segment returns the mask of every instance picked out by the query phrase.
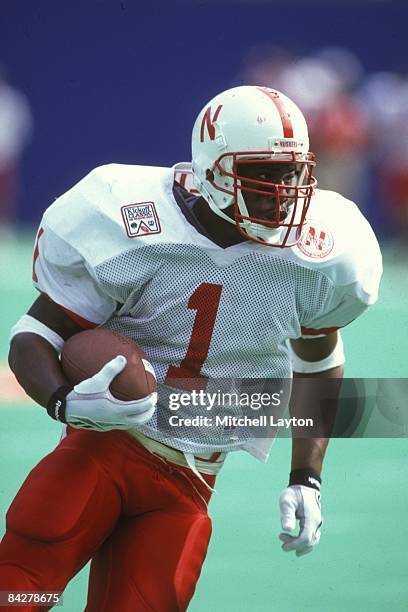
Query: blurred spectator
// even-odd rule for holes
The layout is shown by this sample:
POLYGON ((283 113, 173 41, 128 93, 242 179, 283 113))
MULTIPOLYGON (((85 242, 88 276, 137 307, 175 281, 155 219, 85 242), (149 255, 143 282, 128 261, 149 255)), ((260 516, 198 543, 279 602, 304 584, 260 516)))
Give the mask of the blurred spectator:
POLYGON ((378 72, 368 76, 359 93, 369 112, 372 126, 375 156, 375 188, 379 194, 380 216, 385 223, 390 224, 392 229, 407 241, 408 235, 408 80, 407 76, 391 72, 378 72))
POLYGON ((274 48, 267 49, 266 57, 260 57, 263 48, 259 47, 244 60, 243 81, 272 86, 286 93, 299 104, 307 119, 310 129, 311 149, 317 154, 318 162, 316 174, 320 187, 340 192, 358 203, 363 210, 366 206, 367 152, 370 140, 369 115, 354 93, 363 72, 360 62, 349 50, 341 48, 325 48, 311 56, 296 58, 287 51, 279 49, 276 58, 273 57, 274 48))
POLYGON ((24 95, 15 89, 7 82, 4 69, 0 66, 0 229, 4 231, 9 229, 14 221, 16 200, 19 184, 19 165, 22 152, 32 131, 32 120, 29 105, 24 95))
POLYGON ((363 71, 359 61, 350 51, 340 48, 324 48, 314 55, 297 61, 288 70, 284 80, 289 96, 293 97, 304 111, 310 126, 311 145, 318 158, 316 173, 320 188, 337 191, 356 202, 362 209, 366 209, 367 197, 367 187, 366 183, 368 163, 367 151, 370 140, 370 126, 368 113, 355 94, 355 88, 363 71))

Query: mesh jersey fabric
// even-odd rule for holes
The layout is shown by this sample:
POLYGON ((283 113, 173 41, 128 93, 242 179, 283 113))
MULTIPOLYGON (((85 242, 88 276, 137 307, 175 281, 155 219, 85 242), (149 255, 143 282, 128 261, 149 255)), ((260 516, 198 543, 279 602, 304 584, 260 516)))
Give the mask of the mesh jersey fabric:
MULTIPOLYGON (((302 328, 337 328, 349 323, 375 301, 381 270, 378 245, 368 224, 354 204, 331 192, 319 192, 311 206, 317 233, 322 226, 332 237, 332 248, 325 258, 297 248, 275 249, 247 241, 222 250, 199 232, 185 219, 172 194, 175 169, 113 165, 97 169, 53 204, 45 213, 35 259, 35 285, 57 303, 88 320, 121 332, 135 339, 149 356, 162 385, 169 367, 179 365, 185 358, 198 312, 216 308, 205 299, 206 288, 218 287, 219 297, 213 328, 208 340, 208 352, 200 373, 212 380, 236 378, 267 378, 286 379, 291 377, 291 365, 285 341, 302 336, 302 328), (160 233, 131 236, 126 235, 123 216, 124 207, 153 202, 160 220, 160 233), (189 307, 190 299, 201 291, 202 305, 189 307)), ((269 443, 262 444, 248 439, 248 432, 226 438, 225 432, 205 431, 183 440, 159 429, 156 416, 141 430, 147 435, 187 452, 245 448, 262 459, 267 457, 269 443)))
MULTIPOLYGON (((300 334, 300 322, 303 316, 316 312, 325 303, 332 286, 327 278, 311 270, 305 270, 295 263, 276 258, 271 261, 267 254, 258 252, 245 254, 228 266, 220 267, 198 247, 191 245, 152 245, 122 255, 98 266, 94 271, 101 285, 123 305, 115 316, 111 317, 103 326, 131 337, 147 352, 160 382, 164 381, 170 364, 179 364, 186 355, 197 311, 187 307, 188 300, 202 284, 222 286, 220 299, 208 353, 200 373, 222 386, 226 383, 218 379, 262 378, 290 379, 292 374, 290 358, 285 343, 286 338, 297 338, 300 334), (139 278, 149 278, 148 282, 140 288, 139 278), (129 292, 129 285, 137 288, 129 292)), ((191 428, 188 440, 183 439, 183 429, 177 428, 172 436, 168 429, 158 427, 157 414, 141 430, 144 434, 176 447, 180 450, 197 454, 206 451, 241 447, 242 438, 248 439, 248 430, 242 429, 238 441, 236 430, 231 438, 226 438, 223 426, 218 427, 218 439, 213 428, 191 428)), ((163 403, 158 410, 165 409, 167 393, 163 387, 158 391, 163 403)), ((218 407, 224 415, 225 407, 218 407)), ((202 309, 209 307, 203 302, 202 309)))

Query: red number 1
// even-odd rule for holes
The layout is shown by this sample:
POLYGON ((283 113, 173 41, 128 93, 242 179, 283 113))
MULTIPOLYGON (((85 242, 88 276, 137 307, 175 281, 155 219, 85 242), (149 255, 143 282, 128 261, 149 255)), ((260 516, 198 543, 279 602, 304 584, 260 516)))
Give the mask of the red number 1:
POLYGON ((207 357, 214 327, 222 290, 222 285, 206 283, 201 283, 193 293, 188 302, 188 308, 197 311, 193 326, 190 340, 186 354, 179 366, 169 366, 164 382, 165 383, 177 388, 203 390, 206 388, 208 378, 201 373, 201 369, 207 357), (175 379, 183 379, 178 387, 175 379), (186 379, 192 379, 190 385, 186 379))

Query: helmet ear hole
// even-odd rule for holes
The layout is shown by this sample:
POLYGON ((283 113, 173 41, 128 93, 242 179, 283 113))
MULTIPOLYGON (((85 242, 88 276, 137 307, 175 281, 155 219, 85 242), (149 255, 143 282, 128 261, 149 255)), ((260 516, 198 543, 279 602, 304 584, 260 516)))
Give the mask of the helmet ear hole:
POLYGON ((213 183, 214 180, 214 174, 212 170, 208 169, 206 171, 206 179, 213 183))

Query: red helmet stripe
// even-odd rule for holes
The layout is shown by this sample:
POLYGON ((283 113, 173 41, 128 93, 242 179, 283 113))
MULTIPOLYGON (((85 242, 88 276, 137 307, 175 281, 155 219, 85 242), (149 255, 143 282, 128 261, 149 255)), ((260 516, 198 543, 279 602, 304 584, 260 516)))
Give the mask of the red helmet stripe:
POLYGON ((277 109, 279 113, 282 122, 283 132, 283 138, 293 138, 294 135, 293 130, 293 125, 290 117, 286 110, 283 102, 280 97, 278 93, 265 87, 258 87, 258 90, 267 95, 269 99, 273 102, 277 109))

